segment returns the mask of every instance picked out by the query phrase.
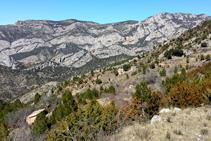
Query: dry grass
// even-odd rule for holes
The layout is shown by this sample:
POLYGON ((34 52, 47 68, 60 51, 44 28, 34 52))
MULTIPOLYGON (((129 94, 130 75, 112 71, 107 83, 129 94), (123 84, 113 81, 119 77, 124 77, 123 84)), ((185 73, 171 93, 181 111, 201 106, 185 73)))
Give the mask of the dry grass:
POLYGON ((116 136, 112 138, 114 139, 118 139, 117 138, 121 141, 125 141, 148 140, 158 141, 169 140, 179 141, 184 140, 188 141, 191 140, 211 140, 211 132, 210 134, 211 126, 211 108, 200 107, 198 108, 188 108, 181 111, 177 113, 173 111, 172 111, 168 113, 163 113, 160 115, 162 119, 160 122, 157 122, 153 124, 147 124, 143 125, 137 123, 131 126, 124 127, 124 128, 120 133, 115 135, 116 136))

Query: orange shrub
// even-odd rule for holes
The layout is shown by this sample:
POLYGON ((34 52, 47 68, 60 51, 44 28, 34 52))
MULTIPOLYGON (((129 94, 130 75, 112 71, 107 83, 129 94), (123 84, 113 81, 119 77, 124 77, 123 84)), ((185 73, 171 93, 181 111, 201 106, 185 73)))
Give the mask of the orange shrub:
POLYGON ((172 86, 169 93, 170 102, 172 105, 173 106, 183 107, 192 106, 198 106, 201 102, 202 104, 202 95, 201 97, 202 92, 202 88, 195 84, 194 80, 190 85, 184 82, 180 83, 179 81, 177 84, 178 85, 172 86))
POLYGON ((141 114, 141 109, 142 111, 141 106, 141 99, 139 100, 137 100, 136 96, 134 99, 133 97, 132 103, 133 104, 131 104, 127 107, 124 109, 123 108, 122 115, 127 116, 124 118, 128 119, 129 119, 129 118, 134 120, 134 118, 135 120, 137 116, 141 114))

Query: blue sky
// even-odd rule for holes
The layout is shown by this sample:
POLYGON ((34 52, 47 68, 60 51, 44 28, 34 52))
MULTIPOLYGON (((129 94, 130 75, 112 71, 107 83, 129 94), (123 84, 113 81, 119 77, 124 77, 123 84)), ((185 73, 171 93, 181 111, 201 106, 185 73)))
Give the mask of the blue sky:
POLYGON ((108 23, 119 22, 129 20, 134 20, 141 21, 152 15, 164 12, 174 13, 177 12, 188 13, 199 14, 203 13, 211 16, 211 10, 210 8, 211 4, 211 0, 0 0, 0 25, 13 24, 19 20, 26 20, 30 19, 35 20, 53 20, 55 21, 69 19, 76 19, 86 21, 91 21, 101 23, 108 23))

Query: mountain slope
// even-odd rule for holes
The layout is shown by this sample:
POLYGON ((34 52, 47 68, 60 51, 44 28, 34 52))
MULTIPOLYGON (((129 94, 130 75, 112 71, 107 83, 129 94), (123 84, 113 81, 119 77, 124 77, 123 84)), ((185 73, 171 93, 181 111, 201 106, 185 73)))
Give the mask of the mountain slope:
MULTIPOLYGON (((155 45, 180 34, 180 33, 197 25, 206 20, 211 19, 211 16, 179 13, 169 14, 171 13, 161 13, 150 17, 143 21, 129 21, 117 23, 105 24, 101 24, 90 22, 74 20, 56 21, 49 21, 45 20, 41 21, 30 20, 17 22, 13 25, 0 26, 0 65, 6 66, 21 72, 23 70, 32 75, 29 77, 24 77, 20 74, 16 75, 17 79, 13 79, 13 74, 5 76, 4 73, 0 73, 1 78, 5 78, 1 82, 1 94, 8 94, 9 91, 15 95, 19 95, 24 91, 14 91, 15 88, 28 90, 32 88, 27 85, 28 80, 31 85, 37 86, 50 81, 62 81, 77 74, 83 74, 95 68, 97 68, 129 58, 142 52, 150 50, 155 45), (29 81, 34 78, 36 81, 29 81), (14 83, 10 83, 12 79, 14 83)), ((12 69, 7 73, 12 72, 12 69)))

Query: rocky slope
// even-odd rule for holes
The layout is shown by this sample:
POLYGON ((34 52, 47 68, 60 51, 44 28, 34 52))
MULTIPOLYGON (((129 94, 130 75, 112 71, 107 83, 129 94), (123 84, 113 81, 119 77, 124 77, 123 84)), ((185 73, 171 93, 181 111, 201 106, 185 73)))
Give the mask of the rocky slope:
POLYGON ((30 67, 41 67, 50 66, 56 63, 61 66, 65 66, 78 68, 84 65, 95 57, 100 58, 108 58, 112 56, 116 56, 121 54, 125 54, 131 56, 136 55, 138 52, 151 49, 153 45, 173 37, 175 35, 193 27, 206 20, 210 19, 211 17, 204 15, 198 15, 178 13, 173 14, 167 13, 161 13, 150 17, 143 21, 130 21, 108 24, 100 24, 92 22, 87 22, 74 20, 56 21, 35 21, 31 20, 23 21, 19 21, 12 25, 0 26, 0 64, 6 66, 15 68, 16 61, 32 66, 30 67))
POLYGON ((150 17, 143 21, 127 21, 118 23, 104 24, 74 20, 56 21, 46 21, 48 20, 37 21, 33 20, 19 21, 12 25, 0 26, 0 65, 2 68, 0 75, 1 80, 0 84, 1 86, 0 93, 7 96, 9 92, 15 95, 20 95, 24 91, 35 88, 31 86, 36 86, 51 81, 62 81, 77 74, 82 74, 95 68, 104 66, 138 54, 138 53, 150 50, 153 46, 173 37, 178 35, 184 31, 197 25, 206 20, 211 19, 211 17, 203 14, 199 15, 179 13, 169 14, 171 13, 161 13, 150 17), (7 68, 4 67, 10 67, 14 70, 7 68), (10 74, 15 72, 16 75, 10 74), (26 73, 28 77, 24 77, 26 73))

